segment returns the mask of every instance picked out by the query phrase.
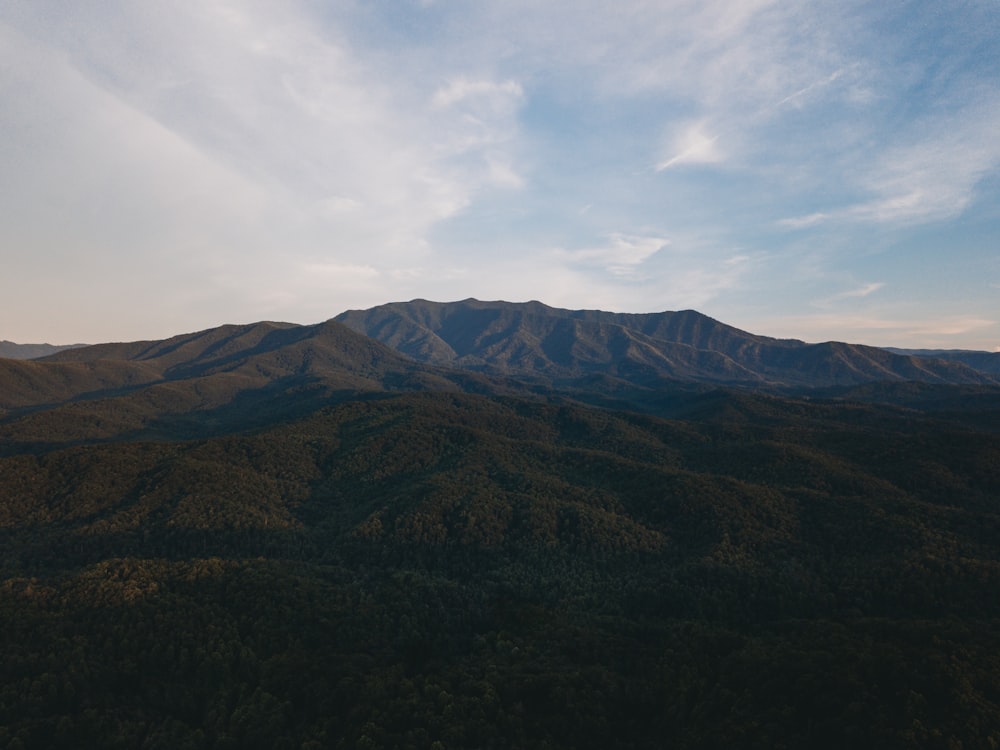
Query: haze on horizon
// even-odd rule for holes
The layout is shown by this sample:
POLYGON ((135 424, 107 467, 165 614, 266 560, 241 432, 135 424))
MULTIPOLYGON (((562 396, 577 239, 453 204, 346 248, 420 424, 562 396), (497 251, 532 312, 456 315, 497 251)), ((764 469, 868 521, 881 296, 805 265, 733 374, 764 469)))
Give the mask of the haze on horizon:
POLYGON ((55 344, 160 338, 219 324, 267 319, 309 323, 398 299, 538 299, 552 306, 645 312, 693 308, 731 325, 763 335, 905 347, 1000 350, 1000 3, 993 0, 888 2, 745 0, 566 2, 402 0, 377 4, 339 0, 165 2, 10 0, 0 13, 0 340, 55 344))

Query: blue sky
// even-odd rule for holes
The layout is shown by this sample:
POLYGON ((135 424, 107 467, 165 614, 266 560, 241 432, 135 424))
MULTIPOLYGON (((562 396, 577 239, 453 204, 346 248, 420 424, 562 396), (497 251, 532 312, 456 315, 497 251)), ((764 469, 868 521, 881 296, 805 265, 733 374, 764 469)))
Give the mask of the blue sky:
POLYGON ((0 339, 58 343, 158 338, 228 322, 325 320, 346 309, 415 298, 538 300, 561 307, 644 312, 693 308, 746 330, 776 336, 912 347, 1000 350, 1000 1, 872 2, 745 0, 575 2, 256 0, 224 1, 7 0, 0 11, 0 339))

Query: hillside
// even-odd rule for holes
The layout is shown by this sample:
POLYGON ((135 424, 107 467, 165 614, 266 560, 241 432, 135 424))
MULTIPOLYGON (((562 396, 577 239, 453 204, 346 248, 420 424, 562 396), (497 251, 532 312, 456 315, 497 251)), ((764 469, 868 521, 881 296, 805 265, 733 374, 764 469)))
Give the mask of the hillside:
POLYGON ((471 299, 460 302, 440 303, 418 300, 341 313, 336 320, 420 361, 520 376, 535 376, 560 383, 599 373, 638 385, 673 380, 759 387, 825 387, 879 381, 912 381, 959 384, 998 382, 994 374, 981 372, 959 362, 896 354, 879 348, 833 342, 814 344, 764 337, 738 330, 694 311, 635 314, 611 313, 593 310, 563 310, 538 303, 481 302, 471 299))

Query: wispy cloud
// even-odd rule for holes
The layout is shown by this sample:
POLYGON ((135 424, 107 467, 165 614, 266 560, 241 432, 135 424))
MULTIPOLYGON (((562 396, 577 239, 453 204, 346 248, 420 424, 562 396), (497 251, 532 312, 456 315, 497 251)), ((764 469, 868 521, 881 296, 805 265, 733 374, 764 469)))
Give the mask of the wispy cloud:
POLYGON ((809 94, 834 82, 844 75, 845 69, 842 68, 835 71, 829 75, 813 82, 786 96, 776 103, 775 107, 781 107, 790 103, 797 103, 809 94))
POLYGON ((454 76, 436 90, 407 93, 408 71, 397 75, 364 61, 336 26, 316 26, 291 5, 205 3, 194 7, 155 3, 96 9, 80 5, 55 13, 40 2, 13 15, 14 26, 0 24, 7 146, 16 157, 4 156, 5 244, 20 232, 26 257, 46 257, 51 268, 53 248, 89 248, 91 264, 110 268, 124 265, 121 258, 141 247, 145 265, 180 264, 186 252, 204 271, 186 273, 192 284, 222 284, 232 292, 237 278, 249 297, 283 279, 288 285, 300 283, 286 274, 263 271, 266 256, 278 252, 291 264, 336 258, 336 264, 394 268, 429 252, 430 229, 465 209, 485 188, 513 189, 523 185, 516 154, 508 148, 525 95, 514 80, 454 76), (61 218, 58 223, 30 219, 32 213, 55 210, 61 218), (96 206, 116 209, 112 221, 96 206))
POLYGON ((858 299, 867 297, 882 289, 886 286, 884 282, 871 282, 855 288, 840 292, 820 300, 814 304, 818 307, 829 307, 837 303, 847 300, 858 299))
POLYGON ((496 82, 485 80, 471 80, 461 76, 435 92, 431 102, 437 107, 451 107, 462 102, 474 101, 478 109, 486 109, 503 112, 508 112, 513 108, 514 104, 522 99, 524 94, 521 85, 511 80, 496 82))
POLYGON ((881 289, 885 286, 885 282, 874 282, 865 285, 857 289, 845 292, 840 295, 843 298, 851 298, 866 297, 875 292, 881 289))
POLYGON ((614 264, 612 254, 614 242, 610 242, 605 246, 594 248, 592 254, 576 258, 567 250, 555 250, 528 260, 520 258, 499 258, 469 269, 464 275, 450 279, 438 279, 434 274, 417 288, 443 299, 457 299, 459 295, 490 299, 504 298, 518 300, 539 299, 560 307, 647 312, 693 308, 700 309, 706 304, 723 296, 737 286, 753 265, 751 259, 738 256, 712 258, 677 250, 670 244, 648 255, 650 247, 629 249, 623 257, 631 262, 620 265, 618 274, 607 272, 607 267, 614 264))
POLYGON ((823 212, 815 212, 804 216, 785 218, 776 222, 776 226, 793 229, 801 229, 815 226, 833 218, 834 214, 823 212))
POLYGON ((975 199, 976 185, 984 177, 1000 168, 1000 140, 995 137, 996 122, 1000 122, 1000 95, 992 100, 975 103, 955 112, 913 124, 909 131, 898 134, 898 142, 888 147, 867 164, 859 164, 853 177, 859 189, 871 196, 866 200, 838 208, 780 220, 777 225, 798 230, 831 221, 868 222, 909 225, 949 219, 960 215, 975 199))
POLYGON ((712 135, 705 122, 701 121, 686 125, 673 137, 670 149, 670 156, 657 164, 656 171, 662 171, 677 165, 688 164, 714 164, 723 161, 724 156, 717 144, 719 135, 712 135))
POLYGON ((670 244, 669 239, 653 236, 636 236, 621 234, 613 234, 607 238, 609 242, 604 246, 570 250, 558 250, 555 255, 566 259, 575 264, 600 268, 619 278, 634 278, 637 273, 637 268, 670 244))
POLYGON ((465 183, 471 189, 470 198, 477 185, 509 189, 523 188, 524 179, 515 165, 515 158, 506 148, 517 132, 516 115, 526 99, 522 86, 514 80, 497 81, 459 77, 436 90, 430 99, 436 135, 434 146, 438 154, 465 176, 465 183))

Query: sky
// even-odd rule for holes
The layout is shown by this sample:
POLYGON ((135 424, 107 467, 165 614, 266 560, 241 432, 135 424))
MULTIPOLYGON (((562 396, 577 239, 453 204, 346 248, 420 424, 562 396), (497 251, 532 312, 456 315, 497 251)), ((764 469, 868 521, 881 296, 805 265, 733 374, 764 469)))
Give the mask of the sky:
POLYGON ((1000 350, 1000 0, 834 0, 357 0, 5 0, 0 6, 0 340, 54 344, 155 339, 223 324, 275 320, 314 324, 343 311, 416 298, 538 300, 557 307, 637 312, 694 309, 744 330, 772 336, 916 348, 1000 350))

